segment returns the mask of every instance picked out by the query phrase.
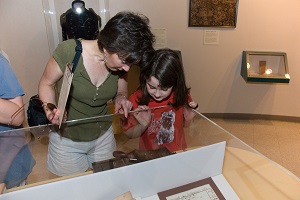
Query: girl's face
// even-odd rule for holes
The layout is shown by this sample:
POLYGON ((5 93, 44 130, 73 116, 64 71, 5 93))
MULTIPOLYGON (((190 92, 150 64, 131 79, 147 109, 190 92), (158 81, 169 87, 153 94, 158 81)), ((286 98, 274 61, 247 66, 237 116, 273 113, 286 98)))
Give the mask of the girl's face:
POLYGON ((159 84, 159 82, 155 77, 151 76, 149 80, 147 80, 146 84, 147 90, 150 95, 154 100, 159 102, 165 100, 163 99, 167 99, 170 95, 173 87, 167 88, 161 88, 159 84))

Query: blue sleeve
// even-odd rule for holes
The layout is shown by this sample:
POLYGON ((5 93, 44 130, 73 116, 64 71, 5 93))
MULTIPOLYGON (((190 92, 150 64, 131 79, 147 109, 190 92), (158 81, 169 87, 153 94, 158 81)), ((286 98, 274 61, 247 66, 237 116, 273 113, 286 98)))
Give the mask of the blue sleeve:
POLYGON ((24 95, 24 91, 17 79, 12 69, 11 68, 9 63, 4 56, 0 53, 0 98, 6 99, 18 97, 16 96, 22 96, 24 95))

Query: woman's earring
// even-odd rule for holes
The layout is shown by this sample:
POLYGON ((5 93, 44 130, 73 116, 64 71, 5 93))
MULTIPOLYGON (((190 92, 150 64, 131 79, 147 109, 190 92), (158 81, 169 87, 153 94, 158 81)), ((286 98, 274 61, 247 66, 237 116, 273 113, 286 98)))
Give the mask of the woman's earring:
POLYGON ((105 49, 103 49, 103 54, 104 56, 103 60, 105 64, 107 60, 107 53, 105 49))
POLYGON ((106 64, 106 62, 107 57, 105 53, 104 55, 104 59, 103 60, 106 64))

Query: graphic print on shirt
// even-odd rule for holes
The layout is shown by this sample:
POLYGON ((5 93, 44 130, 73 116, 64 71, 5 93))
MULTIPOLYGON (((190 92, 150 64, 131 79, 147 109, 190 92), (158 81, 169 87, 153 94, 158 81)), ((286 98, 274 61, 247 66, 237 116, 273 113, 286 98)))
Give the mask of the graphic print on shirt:
POLYGON ((158 145, 161 145, 165 143, 171 143, 174 139, 174 130, 175 114, 171 109, 170 111, 162 113, 161 121, 160 125, 161 124, 158 134, 156 136, 156 141, 158 145))

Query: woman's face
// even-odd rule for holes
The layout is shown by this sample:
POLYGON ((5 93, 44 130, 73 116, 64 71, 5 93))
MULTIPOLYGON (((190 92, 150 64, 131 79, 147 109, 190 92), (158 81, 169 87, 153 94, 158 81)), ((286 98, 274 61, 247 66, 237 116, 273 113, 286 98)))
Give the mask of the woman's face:
POLYGON ((159 84, 159 82, 155 77, 151 76, 150 79, 147 80, 146 84, 147 90, 150 95, 154 100, 159 102, 164 100, 168 98, 170 96, 173 87, 167 88, 161 88, 159 84))
POLYGON ((105 61, 106 67, 112 71, 123 70, 127 72, 128 72, 131 66, 132 65, 126 64, 127 63, 123 60, 115 53, 112 54, 106 53, 106 57, 105 61))

